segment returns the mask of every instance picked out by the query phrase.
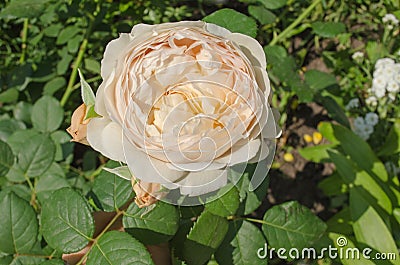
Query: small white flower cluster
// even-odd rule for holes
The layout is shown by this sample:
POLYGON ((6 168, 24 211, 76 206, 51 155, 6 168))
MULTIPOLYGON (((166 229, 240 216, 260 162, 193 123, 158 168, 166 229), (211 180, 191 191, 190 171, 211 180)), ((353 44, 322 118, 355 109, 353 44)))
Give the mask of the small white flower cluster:
POLYGON ((390 30, 392 30, 394 27, 399 25, 399 21, 396 17, 395 15, 391 14, 387 14, 382 18, 382 22, 387 25, 385 26, 390 30))
POLYGON ((375 113, 371 112, 366 114, 364 118, 359 116, 354 119, 353 124, 353 131, 363 139, 365 140, 369 139, 370 135, 372 134, 374 130, 374 126, 378 123, 379 119, 378 115, 375 113))
POLYGON ((394 101, 397 95, 400 90, 400 63, 395 63, 394 59, 388 58, 382 58, 377 61, 375 65, 375 70, 373 74, 373 78, 372 87, 369 91, 377 98, 383 98, 387 94, 390 100, 394 101))
POLYGON ((345 105, 346 110, 349 110, 354 108, 358 108, 359 106, 359 99, 357 98, 353 98, 355 99, 352 99, 348 102, 346 106, 345 105))
POLYGON ((359 51, 355 52, 352 56, 352 59, 356 61, 356 62, 360 62, 362 61, 364 57, 364 53, 359 51))

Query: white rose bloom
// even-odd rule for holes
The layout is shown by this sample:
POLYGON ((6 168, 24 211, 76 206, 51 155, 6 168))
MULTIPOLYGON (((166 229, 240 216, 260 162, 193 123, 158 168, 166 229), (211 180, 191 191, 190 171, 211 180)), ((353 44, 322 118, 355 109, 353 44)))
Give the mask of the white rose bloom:
POLYGON ((399 84, 396 82, 392 80, 390 81, 389 81, 386 88, 388 92, 395 93, 397 93, 399 90, 399 84))
POLYGON ((364 120, 367 125, 375 126, 378 122, 379 121, 379 117, 376 113, 372 112, 368 113, 367 113, 364 120))
POLYGON ((130 34, 122 34, 107 45, 102 62, 101 73, 103 81, 97 91, 95 109, 102 118, 93 118, 89 121, 87 140, 92 147, 111 159, 126 163, 135 177, 146 182, 159 183, 169 189, 179 188, 182 195, 196 196, 216 190, 227 184, 227 169, 235 164, 260 161, 275 151, 269 146, 280 133, 268 104, 271 89, 266 69, 266 61, 263 49, 255 39, 239 33, 233 33, 219 26, 198 21, 193 22, 183 21, 156 25, 147 25, 141 24, 134 26, 130 34))

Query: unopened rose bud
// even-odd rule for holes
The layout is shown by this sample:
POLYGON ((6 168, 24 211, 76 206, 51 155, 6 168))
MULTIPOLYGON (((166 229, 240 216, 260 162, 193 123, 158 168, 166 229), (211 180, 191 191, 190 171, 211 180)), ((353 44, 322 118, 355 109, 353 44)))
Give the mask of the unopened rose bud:
POLYGON ((90 119, 85 119, 87 108, 85 104, 82 104, 73 112, 71 120, 71 125, 68 129, 67 127, 67 132, 73 137, 72 141, 88 145, 87 138, 86 140, 87 132, 87 125, 90 119))
POLYGON ((143 208, 144 207, 149 206, 155 203, 165 195, 165 193, 161 191, 162 186, 158 183, 152 183, 146 182, 139 180, 134 177, 132 177, 132 183, 133 189, 136 195, 135 202, 138 206, 139 208, 143 208))

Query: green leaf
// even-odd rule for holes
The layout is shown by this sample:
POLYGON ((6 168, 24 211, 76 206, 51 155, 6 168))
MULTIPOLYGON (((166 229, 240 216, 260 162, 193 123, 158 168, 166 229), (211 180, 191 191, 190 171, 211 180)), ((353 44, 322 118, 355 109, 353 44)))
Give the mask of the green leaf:
POLYGON ((326 109, 327 110, 330 117, 338 122, 342 125, 348 128, 350 128, 350 124, 348 119, 342 108, 339 105, 332 97, 328 96, 323 96, 325 97, 318 97, 316 101, 321 103, 326 109))
MULTIPOLYGON (((275 64, 279 64, 284 58, 288 57, 288 53, 286 49, 284 47, 276 45, 272 45, 274 46, 266 46, 264 47, 264 51, 266 55, 267 59, 267 61, 270 65, 270 63, 275 64)), ((295 68, 295 64, 294 63, 293 68, 295 68)))
POLYGON ((346 33, 346 26, 344 23, 338 22, 313 22, 312 25, 313 31, 318 35, 322 37, 331 38, 332 38, 342 33, 346 33))
POLYGON ((364 171, 358 170, 350 159, 341 154, 333 152, 329 152, 332 161, 335 165, 338 172, 346 183, 361 187, 365 192, 364 196, 369 199, 370 203, 373 204, 376 209, 382 208, 388 213, 390 214, 392 210, 392 204, 390 199, 382 186, 372 177, 364 171))
POLYGON ((59 259, 51 259, 53 260, 48 260, 39 264, 40 265, 63 265, 65 264, 63 260, 59 259))
POLYGON ((8 3, 8 4, 0 13, 0 18, 34 18, 40 16, 40 14, 42 14, 45 9, 46 5, 49 1, 50 0, 37 0, 33 1, 29 0, 13 0, 8 3))
POLYGON ((341 143, 336 139, 336 138, 334 134, 333 124, 330 122, 320 122, 318 125, 318 130, 323 136, 325 138, 331 142, 332 144, 337 145, 341 143))
POLYGON ((381 58, 385 57, 389 52, 384 44, 376 41, 369 41, 367 44, 366 48, 366 52, 372 64, 375 64, 376 61, 381 58))
POLYGON ((207 211, 204 211, 197 220, 186 239, 183 245, 183 258, 188 264, 195 265, 201 265, 210 259, 211 256, 216 250, 222 242, 224 238, 228 231, 229 227, 228 221, 224 218, 213 214, 207 211))
POLYGON ((385 141, 383 145, 381 147, 378 153, 379 156, 387 156, 395 154, 400 152, 400 119, 396 119, 396 120, 387 136, 385 141))
POLYGON ((0 252, 9 254, 28 253, 36 243, 38 232, 38 223, 35 211, 29 204, 29 203, 16 195, 12 192, 4 193, 6 192, 0 192, 0 211, 2 214, 0 220, 0 252))
POLYGON ((235 214, 239 206, 240 201, 239 198, 239 193, 237 189, 233 184, 229 184, 222 188, 218 192, 214 197, 208 198, 205 207, 208 211, 216 215, 224 217, 230 216, 235 214))
POLYGON ((356 163, 358 167, 368 172, 371 176, 375 176, 383 181, 388 181, 388 175, 384 165, 377 157, 374 152, 368 144, 362 139, 354 133, 349 129, 339 125, 332 125, 332 126, 336 139, 341 142, 341 146, 346 154, 348 154, 352 160, 356 163))
POLYGON ((119 177, 123 179, 131 181, 132 177, 132 173, 130 171, 128 166, 118 166, 120 167, 108 168, 106 167, 102 169, 110 173, 114 174, 119 177))
POLYGON ((56 43, 57 45, 61 45, 66 43, 72 38, 80 32, 81 32, 81 29, 75 25, 74 25, 63 28, 62 30, 61 30, 57 38, 56 43))
POLYGON ((82 74, 80 70, 78 68, 78 72, 80 77, 81 89, 81 93, 82 99, 86 106, 93 106, 95 103, 95 96, 93 91, 89 84, 87 83, 82 74))
POLYGON ((286 5, 287 0, 257 0, 261 3, 267 8, 270 9, 277 9, 282 7, 286 5))
POLYGON ((14 68, 9 75, 8 88, 9 89, 16 89, 20 91, 26 90, 25 89, 32 79, 31 77, 33 72, 32 65, 28 63, 20 65, 14 68))
POLYGON ((31 120, 32 104, 22 101, 21 101, 17 103, 14 108, 13 111, 14 118, 18 120, 26 123, 31 124, 31 120))
POLYGON ((56 130, 61 124, 64 117, 64 112, 58 100, 50 96, 42 96, 34 105, 32 111, 31 119, 32 121, 33 127, 42 132, 51 132, 56 130))
POLYGON ((51 138, 54 142, 56 145, 55 161, 60 161, 66 158, 70 152, 72 154, 73 144, 70 140, 71 140, 71 136, 64 131, 59 130, 51 133, 51 138))
POLYGON ((353 256, 352 251, 358 247, 350 240, 346 237, 341 234, 331 233, 327 234, 332 241, 333 241, 335 248, 339 249, 343 253, 349 253, 345 255, 338 255, 340 260, 342 264, 347 265, 371 265, 376 264, 371 261, 365 258, 360 252, 358 257, 356 253, 354 257, 353 256))
POLYGON ((214 215, 210 212, 204 211, 200 216, 194 225, 189 234, 187 238, 200 244, 206 246, 210 247, 216 250, 222 242, 227 232, 229 227, 228 222, 225 218, 218 216, 214 215))
POLYGON ((331 197, 331 196, 335 196, 343 194, 347 192, 347 185, 345 185, 340 175, 336 172, 331 175, 321 180, 318 184, 318 188, 322 190, 324 194, 331 197))
POLYGON ((69 39, 67 43, 67 47, 68 51, 72 54, 77 52, 81 43, 84 38, 84 36, 82 35, 75 35, 73 38, 69 39))
POLYGON ((262 229, 271 247, 278 248, 284 248, 287 250, 294 248, 300 249, 311 246, 317 239, 319 239, 326 229, 327 225, 316 216, 306 207, 301 205, 295 201, 291 201, 273 207, 265 213, 263 221, 262 229))
POLYGON ((8 138, 16 131, 21 129, 25 129, 26 127, 24 124, 24 123, 17 121, 13 119, 6 119, 0 121, 0 140, 8 142, 8 138))
POLYGON ((244 34, 254 38, 257 34, 257 25, 254 19, 247 16, 232 9, 227 8, 223 8, 203 18, 203 21, 215 24, 225 28, 232 32, 236 32, 244 34))
POLYGON ((248 7, 248 11, 250 15, 257 19, 262 25, 271 24, 275 22, 276 20, 276 15, 264 7, 263 6, 253 5, 249 5, 248 7))
POLYGON ((322 90, 334 85, 337 85, 336 77, 334 75, 316 70, 312 69, 313 70, 308 70, 304 75, 306 83, 310 86, 310 88, 316 91, 322 90))
POLYGON ((67 71, 74 57, 73 56, 69 54, 66 54, 62 56, 61 60, 57 63, 56 70, 57 75, 64 75, 67 71))
POLYGON ((94 221, 87 201, 79 194, 71 188, 63 188, 54 192, 46 203, 42 206, 41 225, 42 233, 47 243, 53 248, 64 253, 72 253, 83 249, 88 243, 94 232, 94 221))
POLYGON ((12 184, 14 185, 3 186, 2 189, 3 192, 12 192, 22 199, 23 199, 28 202, 30 202, 32 196, 32 192, 28 186, 24 184, 12 184))
POLYGON ((398 223, 400 224, 400 208, 395 208, 393 211, 393 215, 398 223))
POLYGON ((66 81, 64 77, 62 77, 58 76, 60 77, 55 77, 55 78, 46 83, 43 89, 43 94, 46 95, 52 96, 53 94, 62 88, 66 85, 66 81))
POLYGON ((40 175, 46 171, 51 165, 54 160, 55 152, 55 146, 53 142, 48 135, 42 134, 38 134, 26 139, 21 138, 18 142, 10 142, 11 148, 18 151, 16 155, 17 157, 17 163, 15 163, 7 175, 7 178, 12 181, 25 180, 25 176, 30 177, 35 177, 40 175))
POLYGON ((145 247, 138 241, 127 234, 127 233, 115 231, 111 231, 104 234, 94 245, 88 256, 87 265, 97 265, 101 264, 116 265, 129 265, 133 264, 148 265, 154 265, 150 255, 145 247))
POLYGON ((8 144, 0 140, 0 176, 2 176, 6 175, 12 166, 13 166, 15 157, 14 156, 12 150, 8 144))
POLYGON ((347 206, 341 210, 329 219, 326 223, 328 227, 326 232, 333 232, 340 233, 346 235, 352 235, 353 233, 352 223, 349 206, 348 208, 347 206))
POLYGON ((101 69, 100 63, 96 60, 90 59, 88 58, 84 60, 85 65, 85 69, 93 73, 100 74, 100 67, 101 69))
POLYGON ((66 187, 70 187, 69 183, 68 182, 65 178, 58 176, 54 174, 43 174, 43 175, 39 177, 36 183, 35 188, 36 194, 41 204, 45 203, 54 191, 66 187))
MULTIPOLYGON (((357 189, 350 189, 350 207, 353 224, 354 233, 356 238, 359 243, 364 243, 380 253, 398 253, 397 247, 391 233, 383 220, 375 210, 364 198, 357 189)), ((392 264, 400 264, 400 260, 392 260, 392 264)))
POLYGON ((42 257, 32 256, 16 256, 12 261, 9 265, 38 265, 44 261, 46 260, 42 257))
MULTIPOLYGON (((109 212, 115 211, 121 207, 131 198, 133 194, 132 189, 131 182, 121 178, 116 175, 103 170, 95 179, 93 185, 93 191, 99 201, 101 206, 104 211, 109 212)), ((112 163, 108 162, 106 166, 117 166, 120 165, 116 162, 112 163)))
POLYGON ((324 162, 329 159, 329 155, 327 151, 336 146, 333 144, 328 144, 324 145, 309 146, 299 149, 298 150, 299 154, 306 159, 313 162, 318 163, 324 162))
POLYGON ((259 265, 261 261, 257 254, 257 250, 260 248, 263 248, 266 243, 265 239, 260 230, 255 226, 249 222, 245 221, 234 221, 229 224, 229 229, 227 235, 215 254, 215 257, 219 264, 230 265, 259 265))
POLYGON ((200 216, 194 225, 189 234, 187 238, 198 243, 212 248, 216 250, 222 242, 228 230, 228 222, 225 218, 218 216, 206 211, 204 211, 200 216))
POLYGON ((0 265, 10 265, 13 261, 13 256, 9 256, 11 255, 7 256, 4 256, 0 257, 0 265))
POLYGON ((130 205, 124 214, 123 219, 123 225, 126 231, 145 244, 156 244, 168 241, 177 232, 179 225, 179 214, 178 209, 174 206, 160 201, 148 207, 140 208, 134 203, 130 205))
POLYGON ((14 154, 18 154, 24 148, 23 143, 24 143, 31 138, 40 134, 35 130, 31 129, 27 129, 25 130, 18 130, 11 135, 10 136, 7 140, 7 142, 11 148, 14 154))
POLYGON ((84 119, 96 118, 97 117, 102 117, 102 116, 96 113, 94 107, 94 105, 89 105, 91 106, 87 106, 87 112, 84 119))
POLYGON ((15 88, 10 88, 0 93, 0 102, 5 103, 10 103, 14 102, 18 99, 19 93, 17 89, 15 88))
POLYGON ((256 190, 252 191, 253 189, 252 185, 250 181, 253 175, 255 170, 256 170, 257 164, 248 164, 243 173, 241 169, 236 171, 233 167, 229 172, 229 177, 233 183, 237 183, 235 184, 239 191, 239 195, 241 204, 238 211, 241 214, 246 215, 251 213, 257 209, 261 204, 264 198, 268 188, 269 182, 269 178, 266 178, 256 190))
POLYGON ((60 23, 56 24, 49 25, 47 28, 45 28, 43 32, 44 32, 45 36, 52 37, 56 37, 58 36, 60 31, 63 27, 64 26, 60 23))

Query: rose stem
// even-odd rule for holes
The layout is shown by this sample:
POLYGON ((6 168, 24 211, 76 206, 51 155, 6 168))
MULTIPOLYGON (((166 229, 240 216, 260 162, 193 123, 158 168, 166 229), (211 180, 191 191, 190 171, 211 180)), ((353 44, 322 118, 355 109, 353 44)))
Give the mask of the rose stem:
POLYGON ((85 34, 85 37, 81 44, 75 61, 74 61, 72 70, 70 78, 66 89, 60 102, 61 106, 65 105, 69 97, 75 88, 74 86, 77 75, 78 69, 83 59, 88 43, 88 39, 91 32, 92 26, 93 28, 94 17, 90 16, 89 15, 89 19, 90 21, 89 26, 85 34))
POLYGON ((24 63, 25 59, 27 44, 27 37, 29 22, 27 18, 25 18, 24 21, 23 25, 22 34, 21 55, 19 62, 20 64, 24 63))
POLYGON ((305 10, 304 10, 302 14, 294 21, 283 31, 280 34, 273 38, 273 40, 268 44, 271 46, 272 46, 286 38, 287 35, 289 35, 289 33, 309 15, 312 11, 321 1, 322 0, 316 0, 305 10))

